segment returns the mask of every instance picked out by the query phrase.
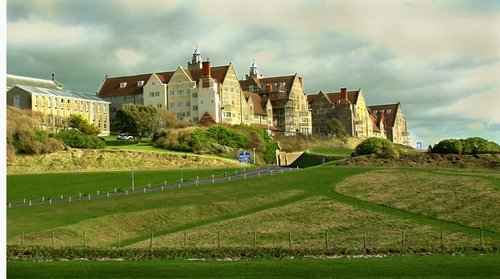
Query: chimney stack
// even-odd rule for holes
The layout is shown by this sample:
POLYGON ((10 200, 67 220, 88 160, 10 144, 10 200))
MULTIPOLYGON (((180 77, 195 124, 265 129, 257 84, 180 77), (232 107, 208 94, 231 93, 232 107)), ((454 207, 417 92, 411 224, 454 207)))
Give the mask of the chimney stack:
POLYGON ((211 76, 211 68, 209 59, 207 57, 207 61, 203 62, 202 63, 202 78, 210 78, 211 76))
POLYGON ((341 99, 343 100, 347 100, 347 88, 343 88, 339 89, 341 90, 341 99))

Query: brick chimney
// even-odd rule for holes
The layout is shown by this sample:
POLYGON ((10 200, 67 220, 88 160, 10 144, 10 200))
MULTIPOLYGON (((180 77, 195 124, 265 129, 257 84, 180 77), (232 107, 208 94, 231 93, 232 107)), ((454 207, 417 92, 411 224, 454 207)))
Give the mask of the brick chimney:
POLYGON ((209 59, 207 57, 207 61, 202 62, 202 78, 210 78, 211 76, 211 68, 209 59))
POLYGON ((342 100, 347 100, 347 88, 340 88, 341 92, 340 90, 341 95, 342 96, 340 96, 342 100))
POLYGON ((202 62, 202 77, 201 75, 202 83, 202 88, 206 88, 210 87, 211 73, 211 68, 209 59, 207 57, 207 61, 202 62))

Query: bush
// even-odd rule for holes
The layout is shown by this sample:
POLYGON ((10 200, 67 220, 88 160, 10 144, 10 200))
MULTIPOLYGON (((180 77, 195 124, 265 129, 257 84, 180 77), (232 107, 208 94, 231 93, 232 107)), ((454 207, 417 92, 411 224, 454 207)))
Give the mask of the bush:
POLYGON ((96 149, 100 149, 105 148, 106 144, 97 136, 89 135, 84 134, 75 129, 71 129, 69 130, 64 130, 59 132, 56 136, 60 139, 67 145, 73 148, 96 149))
POLYGON ((363 141, 355 147, 355 154, 358 155, 381 154, 392 154, 397 153, 396 149, 393 143, 387 139, 372 137, 363 141))
POLYGON ((64 145, 56 139, 49 136, 48 132, 42 130, 34 129, 32 130, 24 130, 16 132, 12 137, 12 143, 17 153, 32 154, 43 154, 55 152, 64 149, 64 145))
POLYGON ((212 140, 221 145, 234 148, 242 148, 246 147, 250 140, 246 135, 233 129, 223 126, 219 125, 215 125, 206 130, 206 137, 211 140, 212 140))
POLYGON ((494 142, 491 142, 479 137, 472 137, 464 139, 446 139, 441 141, 432 148, 430 152, 434 153, 447 154, 473 154, 496 153, 500 153, 500 146, 494 142))

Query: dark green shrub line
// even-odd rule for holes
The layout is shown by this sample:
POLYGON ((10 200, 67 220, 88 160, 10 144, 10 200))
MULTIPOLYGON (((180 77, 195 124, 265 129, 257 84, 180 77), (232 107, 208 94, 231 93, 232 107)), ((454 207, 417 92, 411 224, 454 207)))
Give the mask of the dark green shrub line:
POLYGON ((161 260, 202 259, 211 260, 231 258, 234 259, 269 259, 340 256, 344 255, 407 254, 418 254, 441 253, 455 254, 460 253, 499 253, 498 247, 441 247, 427 248, 423 247, 387 248, 378 248, 372 247, 364 249, 356 249, 345 247, 333 247, 329 249, 283 248, 262 248, 258 247, 252 248, 237 247, 233 248, 194 248, 174 249, 170 248, 152 249, 138 249, 122 248, 118 249, 104 248, 78 247, 59 247, 37 246, 15 246, 9 245, 7 248, 7 259, 12 260, 76 260, 85 259, 92 260, 109 259, 142 260, 152 259, 161 260))
POLYGON ((484 139, 479 137, 472 137, 464 139, 446 139, 441 141, 435 145, 429 151, 433 153, 448 154, 479 154, 492 153, 490 154, 500 153, 500 147, 497 143, 490 141, 484 139))

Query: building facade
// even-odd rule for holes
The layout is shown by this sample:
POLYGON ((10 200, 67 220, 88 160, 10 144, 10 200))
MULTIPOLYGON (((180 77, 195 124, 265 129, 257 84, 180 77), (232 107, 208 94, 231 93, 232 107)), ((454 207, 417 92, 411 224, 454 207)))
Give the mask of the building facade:
POLYGON ((110 102, 104 100, 94 95, 67 91, 66 90, 37 87, 21 85, 15 85, 7 91, 7 105, 22 109, 31 110, 37 113, 41 118, 42 126, 49 129, 57 129, 64 126, 70 114, 81 115, 92 124, 97 125, 101 131, 100 136, 109 135, 110 131, 110 125, 109 110, 110 102))
POLYGON ((310 112, 306 94, 303 89, 302 77, 300 77, 296 74, 291 76, 265 77, 259 74, 257 65, 253 61, 249 73, 244 80, 239 80, 243 90, 258 94, 264 102, 270 101, 272 108, 272 113, 273 125, 278 133, 285 135, 310 135, 312 132, 311 112, 310 112))
POLYGON ((321 91, 317 94, 307 96, 312 112, 313 133, 316 135, 332 136, 329 126, 332 119, 337 119, 343 126, 349 136, 359 138, 378 137, 388 139, 395 143, 407 145, 411 145, 411 139, 406 120, 400 103, 372 106, 367 106, 362 89, 348 91, 347 88, 341 88, 339 92, 325 93, 321 91))
POLYGON ((220 123, 233 125, 238 124, 244 124, 251 125, 257 123, 266 122, 265 126, 272 126, 272 109, 269 109, 270 103, 245 94, 242 89, 235 70, 232 64, 212 67, 210 60, 201 61, 201 53, 196 48, 191 59, 186 68, 178 66, 175 71, 128 76, 105 78, 98 92, 99 96, 111 102, 111 122, 114 123, 116 112, 123 104, 132 103, 167 109, 180 119, 196 123, 220 123))

